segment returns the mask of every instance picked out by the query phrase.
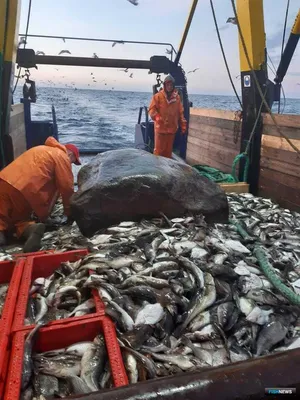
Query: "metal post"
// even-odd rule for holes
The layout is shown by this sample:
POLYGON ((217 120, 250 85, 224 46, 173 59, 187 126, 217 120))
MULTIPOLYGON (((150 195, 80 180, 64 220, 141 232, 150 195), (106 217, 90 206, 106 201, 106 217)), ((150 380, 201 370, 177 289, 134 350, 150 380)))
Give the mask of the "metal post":
MULTIPOLYGON (((257 89, 252 73, 256 74, 263 93, 266 93, 267 74, 265 54, 265 38, 263 8, 263 0, 237 0, 237 12, 238 20, 251 64, 249 65, 240 36, 239 34, 239 46, 243 110, 243 115, 241 141, 241 145, 240 150, 242 154, 245 150, 248 142, 260 108, 262 100, 257 89), (251 70, 252 66, 253 72, 251 70)), ((250 165, 248 177, 248 182, 250 185, 250 193, 257 194, 259 182, 260 162, 261 140, 262 124, 258 123, 251 143, 249 156, 250 158, 250 165)), ((240 168, 240 179, 242 180, 245 163, 241 161, 240 168)))
POLYGON ((12 91, 14 75, 14 71, 16 56, 20 10, 21 0, 0 0, 0 50, 2 58, 1 93, 1 119, 0 132, 1 142, 4 152, 3 159, 1 163, 1 169, 3 167, 13 160, 13 148, 12 141, 9 135, 9 124, 12 101, 12 91))
POLYGON ((297 45, 300 37, 300 9, 297 15, 293 26, 288 40, 285 47, 280 63, 278 67, 276 76, 275 81, 276 83, 280 84, 285 76, 291 61, 297 45))
POLYGON ((184 47, 185 43, 190 27, 195 11, 197 6, 198 0, 193 0, 189 14, 185 27, 184 31, 180 44, 174 63, 177 64, 178 64, 184 47))

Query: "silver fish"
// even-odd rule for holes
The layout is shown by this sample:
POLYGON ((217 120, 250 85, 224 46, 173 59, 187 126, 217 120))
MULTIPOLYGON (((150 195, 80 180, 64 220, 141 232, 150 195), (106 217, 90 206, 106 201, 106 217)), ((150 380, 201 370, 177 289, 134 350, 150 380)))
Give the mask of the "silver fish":
POLYGON ((83 355, 81 362, 81 369, 80 376, 84 381, 90 389, 92 391, 96 391, 100 389, 99 380, 100 376, 103 371, 105 363, 106 353, 105 342, 103 336, 97 336, 94 341, 94 345, 88 348, 83 355))

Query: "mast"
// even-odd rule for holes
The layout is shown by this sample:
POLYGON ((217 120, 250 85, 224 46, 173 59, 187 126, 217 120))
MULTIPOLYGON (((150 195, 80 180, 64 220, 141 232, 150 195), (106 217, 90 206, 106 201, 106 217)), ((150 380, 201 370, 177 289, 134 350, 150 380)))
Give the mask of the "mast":
POLYGON ((12 141, 8 133, 9 131, 9 123, 12 100, 12 96, 15 64, 16 58, 16 52, 18 45, 18 37, 20 10, 21 0, 0 0, 0 82, 1 97, 0 102, 0 169, 13 160, 13 148, 12 141))
MULTIPOLYGON (((240 34, 239 35, 239 49, 242 93, 243 115, 241 139, 241 154, 245 151, 252 130, 261 106, 262 101, 253 78, 253 72, 256 75, 263 93, 266 93, 267 81, 268 81, 266 63, 266 52, 264 22, 263 7, 263 0, 236 0, 238 21, 240 26, 251 65, 249 65, 244 49, 240 34)), ((250 149, 250 165, 248 177, 248 182, 250 185, 250 192, 257 195, 260 166, 260 158, 261 136, 262 126, 259 121, 255 130, 250 149)), ((244 163, 240 163, 240 180, 243 175, 244 163)))
POLYGON ((197 6, 198 0, 193 0, 191 6, 190 10, 185 27, 181 40, 177 54, 175 59, 174 62, 177 65, 179 62, 188 34, 193 18, 195 11, 197 6))

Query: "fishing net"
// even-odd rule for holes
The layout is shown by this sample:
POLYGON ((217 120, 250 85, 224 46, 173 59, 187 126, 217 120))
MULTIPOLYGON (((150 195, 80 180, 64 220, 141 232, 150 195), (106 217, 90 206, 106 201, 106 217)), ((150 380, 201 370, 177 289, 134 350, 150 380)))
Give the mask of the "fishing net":
POLYGON ((210 180, 217 183, 235 183, 237 182, 235 178, 230 174, 226 174, 215 168, 203 165, 193 165, 193 169, 194 167, 200 175, 206 177, 210 180))

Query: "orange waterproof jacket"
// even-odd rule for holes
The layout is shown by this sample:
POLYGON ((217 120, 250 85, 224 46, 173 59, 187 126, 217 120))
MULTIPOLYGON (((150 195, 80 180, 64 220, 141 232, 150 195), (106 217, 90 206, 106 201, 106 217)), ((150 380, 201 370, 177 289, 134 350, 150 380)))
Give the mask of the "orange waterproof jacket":
POLYGON ((30 149, 17 158, 0 172, 0 178, 8 183, 16 189, 21 192, 32 208, 41 221, 45 220, 50 213, 59 192, 62 197, 64 207, 64 211, 67 216, 70 214, 70 198, 74 190, 74 181, 72 171, 71 163, 68 157, 66 148, 52 137, 48 137, 44 145, 34 147, 30 149))
POLYGON ((161 134, 175 134, 178 129, 178 123, 179 121, 182 132, 186 132, 187 124, 183 112, 184 112, 182 103, 179 95, 176 89, 171 95, 169 100, 164 89, 163 89, 155 94, 152 99, 149 109, 149 114, 154 121, 155 132, 161 134), (158 121, 155 120, 158 114, 162 118, 158 121))

